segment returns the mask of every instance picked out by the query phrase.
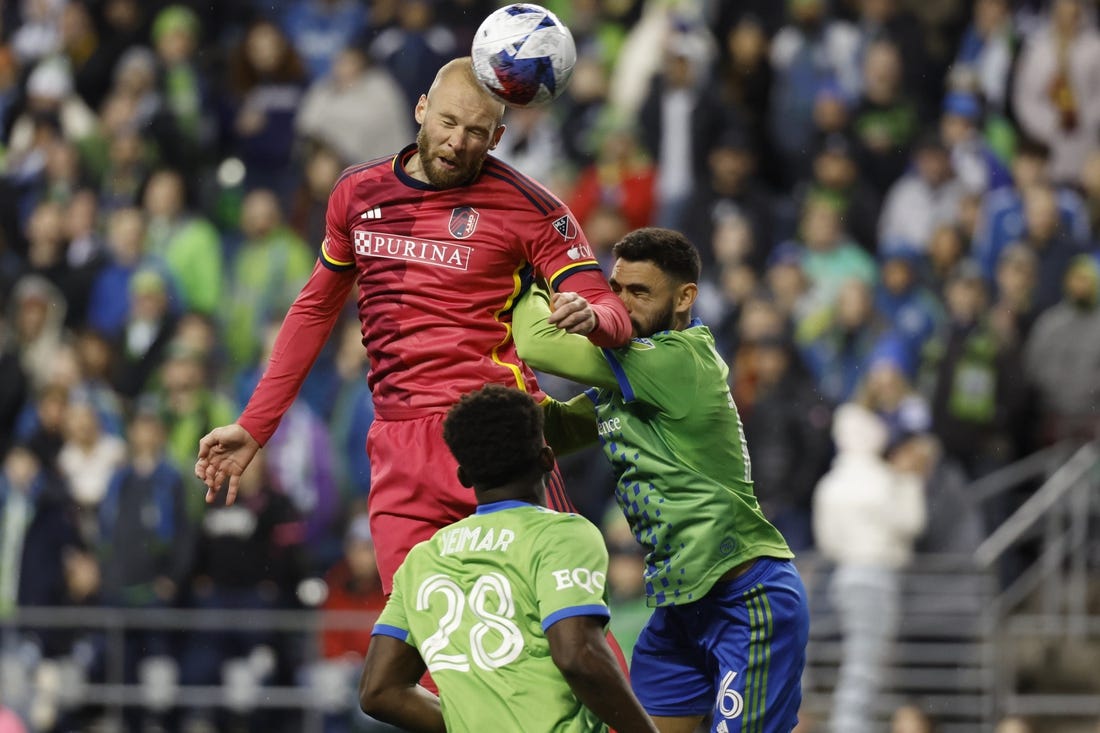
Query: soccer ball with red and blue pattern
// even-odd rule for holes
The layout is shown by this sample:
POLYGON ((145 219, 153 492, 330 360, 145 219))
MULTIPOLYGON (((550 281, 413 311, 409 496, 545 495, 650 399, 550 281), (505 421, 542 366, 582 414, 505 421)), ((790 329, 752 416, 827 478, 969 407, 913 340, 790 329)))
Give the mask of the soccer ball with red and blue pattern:
POLYGON ((576 49, 571 33, 552 12, 536 4, 518 3, 500 8, 485 18, 476 32, 471 51, 476 76, 491 95, 508 105, 516 107, 535 107, 549 103, 563 92, 572 74, 576 59, 576 49))

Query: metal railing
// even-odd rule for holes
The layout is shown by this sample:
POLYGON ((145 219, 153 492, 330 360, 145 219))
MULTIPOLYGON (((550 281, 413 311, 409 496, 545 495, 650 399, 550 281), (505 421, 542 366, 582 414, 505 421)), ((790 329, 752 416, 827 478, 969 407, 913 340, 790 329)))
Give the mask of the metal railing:
MULTIPOLYGON (((101 707, 107 729, 121 730, 124 707, 142 708, 162 712, 168 709, 225 709, 244 714, 262 710, 291 710, 303 712, 302 733, 321 733, 325 714, 340 714, 351 709, 355 694, 353 678, 337 674, 309 674, 324 669, 320 643, 322 631, 360 628, 374 623, 378 612, 286 610, 143 609, 104 607, 21 607, 11 617, 0 619, 0 701, 17 710, 33 708, 42 691, 32 677, 42 662, 25 653, 29 638, 51 630, 101 635, 104 656, 103 675, 93 679, 72 654, 48 661, 59 680, 50 703, 60 712, 90 705, 101 707), (222 685, 180 685, 176 661, 169 673, 135 681, 126 679, 127 633, 142 631, 174 632, 186 645, 189 634, 224 631, 258 629, 296 639, 301 653, 301 679, 298 684, 270 684, 259 675, 223 674, 222 685)), ((228 661, 227 667, 248 671, 244 658, 228 661)))

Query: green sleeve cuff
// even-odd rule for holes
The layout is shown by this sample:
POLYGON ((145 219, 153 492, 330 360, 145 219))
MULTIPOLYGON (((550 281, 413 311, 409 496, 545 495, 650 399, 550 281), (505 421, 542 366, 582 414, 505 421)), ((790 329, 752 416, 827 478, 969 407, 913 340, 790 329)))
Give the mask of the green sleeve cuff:
POLYGON ((591 446, 598 442, 594 404, 588 396, 582 393, 566 402, 561 402, 549 397, 542 403, 544 414, 544 434, 547 442, 558 456, 564 456, 591 446))

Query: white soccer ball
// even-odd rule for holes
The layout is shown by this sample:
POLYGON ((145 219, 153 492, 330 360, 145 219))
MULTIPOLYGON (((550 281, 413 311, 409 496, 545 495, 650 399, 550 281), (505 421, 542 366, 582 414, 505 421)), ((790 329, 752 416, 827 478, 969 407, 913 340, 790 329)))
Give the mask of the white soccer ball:
POLYGON ((471 51, 475 73, 480 82, 496 99, 515 107, 532 107, 547 104, 563 92, 571 76, 576 60, 576 50, 572 34, 552 12, 536 4, 516 3, 501 8, 488 15, 476 31, 471 51))

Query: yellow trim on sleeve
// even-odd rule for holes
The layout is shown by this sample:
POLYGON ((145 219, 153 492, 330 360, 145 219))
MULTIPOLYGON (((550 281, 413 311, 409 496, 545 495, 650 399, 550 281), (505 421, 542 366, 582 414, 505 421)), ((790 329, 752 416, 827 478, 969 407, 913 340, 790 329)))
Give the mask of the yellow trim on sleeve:
POLYGON ((552 286, 555 281, 562 275, 571 269, 583 266, 599 265, 598 261, 594 259, 588 259, 569 264, 557 271, 546 280, 552 286))
POLYGON ((493 362, 510 370, 513 374, 518 389, 527 393, 527 389, 520 366, 503 361, 499 355, 499 350, 511 341, 512 328, 511 324, 500 321, 500 316, 511 308, 522 289, 522 280, 519 274, 528 263, 520 262, 513 272, 513 290, 506 300, 501 309, 494 313, 494 319, 505 327, 505 335, 502 341, 495 346, 490 354, 493 362))
POLYGON ((326 238, 321 245, 321 253, 323 258, 332 265, 340 267, 348 267, 354 265, 354 261, 339 261, 328 254, 326 247, 328 239, 326 238))

